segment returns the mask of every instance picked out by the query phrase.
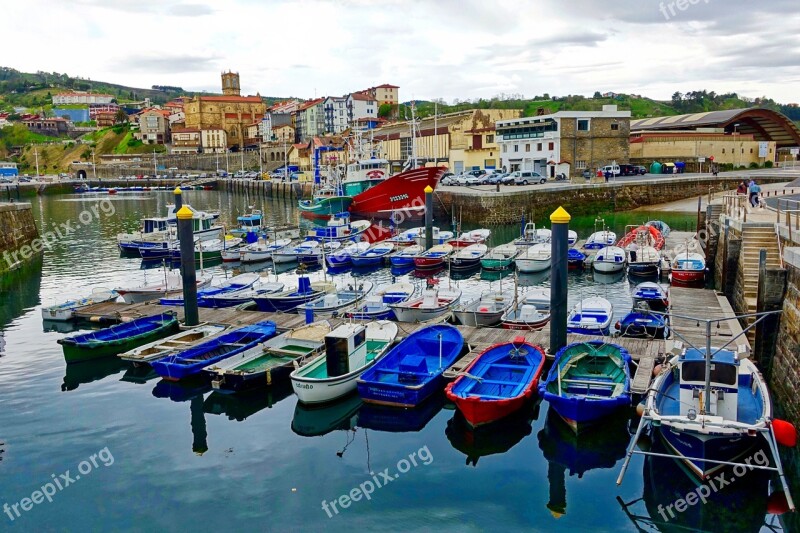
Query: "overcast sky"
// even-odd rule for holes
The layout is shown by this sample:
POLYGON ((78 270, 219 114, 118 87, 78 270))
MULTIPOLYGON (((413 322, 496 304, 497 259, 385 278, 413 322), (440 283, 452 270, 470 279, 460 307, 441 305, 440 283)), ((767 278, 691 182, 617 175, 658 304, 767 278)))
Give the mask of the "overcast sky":
POLYGON ((24 71, 52 71, 131 86, 173 85, 192 90, 220 91, 220 71, 229 69, 240 72, 243 94, 308 97, 343 94, 386 82, 400 86, 401 100, 442 98, 448 101, 515 93, 530 97, 540 94, 562 95, 614 91, 667 99, 676 91, 704 89, 756 97, 765 95, 783 103, 800 102, 800 14, 795 0, 483 0, 11 0, 3 6, 3 52, 0 64, 24 71))

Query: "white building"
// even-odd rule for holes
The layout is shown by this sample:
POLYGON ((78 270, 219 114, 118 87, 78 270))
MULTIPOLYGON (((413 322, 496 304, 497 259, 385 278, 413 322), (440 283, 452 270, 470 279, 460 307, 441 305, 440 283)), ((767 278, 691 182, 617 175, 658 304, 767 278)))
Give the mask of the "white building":
POLYGON ((510 172, 518 170, 531 170, 545 174, 548 161, 557 161, 560 156, 560 118, 557 114, 496 121, 496 140, 500 149, 500 166, 510 172))
POLYGON ((337 134, 347 129, 348 125, 347 101, 348 97, 335 97, 329 96, 324 100, 323 105, 324 114, 325 132, 337 134))
POLYGON ((358 120, 363 118, 376 119, 378 116, 378 106, 377 102, 371 95, 364 93, 351 93, 346 97, 347 121, 350 126, 354 125, 358 120))
POLYGON ((52 96, 52 101, 53 105, 72 104, 110 104, 114 98, 112 95, 107 94, 103 94, 80 92, 71 92, 69 93, 60 93, 52 96))
POLYGON ((227 142, 225 129, 220 128, 208 128, 200 130, 201 144, 203 153, 225 153, 227 150, 227 142))

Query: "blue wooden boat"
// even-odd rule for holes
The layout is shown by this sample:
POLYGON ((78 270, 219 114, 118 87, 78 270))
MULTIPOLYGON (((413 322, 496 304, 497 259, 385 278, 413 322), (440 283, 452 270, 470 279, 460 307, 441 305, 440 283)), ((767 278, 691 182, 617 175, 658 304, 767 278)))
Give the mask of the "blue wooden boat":
POLYGON ((352 262, 355 267, 364 267, 369 266, 382 265, 386 257, 394 251, 395 247, 393 243, 384 241, 374 244, 366 250, 358 254, 352 256, 352 262))
POLYGON ((432 325, 416 331, 404 339, 398 344, 374 366, 359 378, 357 386, 359 394, 364 402, 399 407, 414 407, 431 395, 442 388, 444 370, 448 368, 460 357, 464 343, 464 338, 458 329, 449 325, 432 325))
POLYGON ((577 303, 570 312, 567 319, 567 331, 570 333, 586 335, 609 335, 613 314, 613 308, 611 303, 607 299, 599 297, 589 297, 577 303))
POLYGON ((627 351, 620 346, 599 341, 590 341, 567 345, 558 352, 545 382, 539 384, 538 392, 565 421, 577 433, 631 402, 629 365, 631 360, 627 351))
POLYGON ((353 264, 353 257, 369 249, 370 245, 368 242, 354 242, 338 249, 326 256, 326 261, 329 267, 342 269, 353 264))
POLYGON ((584 268, 587 255, 574 248, 569 248, 568 253, 568 269, 580 269, 584 268))
POLYGON ((176 313, 170 311, 164 313, 140 318, 89 333, 76 335, 56 341, 62 345, 66 362, 72 363, 114 355, 134 348, 142 344, 168 335, 178 328, 176 313))
POLYGON ((275 294, 268 294, 254 297, 253 300, 256 304, 258 310, 268 312, 289 312, 295 310, 298 306, 315 299, 335 289, 332 284, 312 284, 307 276, 303 276, 298 279, 298 287, 289 289, 275 294))
POLYGON ((481 352, 456 380, 446 387, 446 395, 456 406, 470 425, 475 427, 494 422, 504 418, 519 410, 534 394, 545 360, 545 355, 542 349, 526 342, 524 337, 517 337, 514 341, 494 345, 481 352))
MULTIPOLYGON (((213 300, 207 300, 207 298, 229 294, 250 289, 260 278, 259 273, 244 273, 229 279, 217 286, 212 286, 200 289, 197 293, 198 306, 203 307, 214 307, 213 300)), ((161 298, 159 301, 160 305, 169 306, 180 306, 184 305, 184 300, 182 296, 177 298, 161 298)))
POLYGON ((242 290, 226 293, 203 297, 203 307, 222 308, 232 307, 253 301, 257 297, 265 295, 277 293, 283 290, 284 284, 280 282, 272 282, 268 283, 263 283, 255 285, 248 290, 242 290))
POLYGON ((353 318, 359 320, 396 320, 393 309, 388 305, 391 304, 405 302, 414 294, 415 290, 412 284, 405 282, 401 282, 390 285, 385 288, 367 296, 365 302, 353 310, 345 314, 346 318, 353 318))
POLYGON ((225 359, 244 352, 262 350, 261 343, 265 342, 276 334, 276 323, 269 321, 264 321, 241 328, 214 338, 189 349, 156 361, 151 364, 156 373, 167 380, 179 380, 197 374, 205 367, 225 359))
POLYGON ((655 314, 646 309, 634 309, 615 325, 623 337, 644 338, 662 339, 666 338, 668 331, 667 319, 665 315, 655 314))
POLYGON ((392 267, 403 268, 414 267, 414 257, 425 251, 422 246, 414 244, 405 248, 390 256, 390 262, 392 267))
POLYGON ((632 298, 635 307, 645 302, 649 308, 654 311, 663 312, 667 311, 669 306, 668 291, 658 284, 654 282, 644 282, 636 285, 632 298))

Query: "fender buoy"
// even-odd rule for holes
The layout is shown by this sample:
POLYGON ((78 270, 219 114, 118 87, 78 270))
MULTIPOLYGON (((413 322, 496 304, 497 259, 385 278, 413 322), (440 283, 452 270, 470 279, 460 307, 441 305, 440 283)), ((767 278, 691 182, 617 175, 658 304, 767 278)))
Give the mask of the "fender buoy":
POLYGON ((779 419, 773 419, 772 424, 773 430, 777 441, 780 444, 787 447, 795 447, 797 443, 797 433, 795 427, 789 422, 779 419))

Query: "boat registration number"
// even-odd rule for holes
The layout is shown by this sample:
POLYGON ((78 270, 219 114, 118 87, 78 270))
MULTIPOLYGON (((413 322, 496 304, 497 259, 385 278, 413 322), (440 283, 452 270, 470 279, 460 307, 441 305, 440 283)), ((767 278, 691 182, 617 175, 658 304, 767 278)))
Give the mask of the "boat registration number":
POLYGON ((399 194, 401 195, 392 196, 388 199, 393 202, 397 201, 406 200, 409 198, 408 194, 399 194))

